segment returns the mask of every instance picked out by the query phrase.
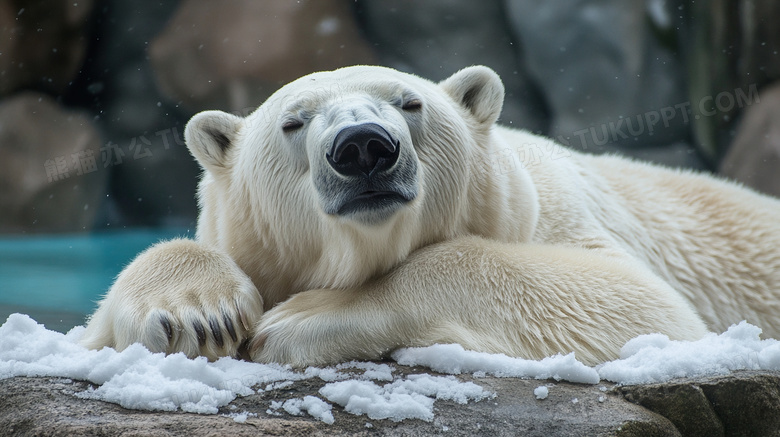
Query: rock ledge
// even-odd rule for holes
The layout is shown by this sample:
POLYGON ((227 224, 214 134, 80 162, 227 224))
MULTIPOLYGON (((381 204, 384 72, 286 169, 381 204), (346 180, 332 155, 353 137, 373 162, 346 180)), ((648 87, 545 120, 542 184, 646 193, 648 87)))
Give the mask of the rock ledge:
MULTIPOLYGON (((570 435, 660 436, 780 435, 780 372, 741 371, 725 376, 677 380, 668 383, 636 386, 618 386, 605 382, 595 385, 506 378, 460 376, 498 394, 495 398, 462 405, 445 401, 436 401, 434 421, 409 420, 398 422, 371 419, 346 413, 339 406, 334 406, 335 425, 328 425, 308 416, 277 415, 267 413, 271 402, 314 395, 325 383, 317 379, 299 381, 285 388, 240 398, 220 410, 221 415, 201 415, 178 412, 169 413, 129 410, 114 404, 78 398, 73 394, 88 389, 89 383, 59 378, 29 378, 19 377, 0 380, 0 435, 68 436, 73 435, 95 436, 132 435, 157 436, 180 435, 206 436, 229 435, 243 436, 330 435, 408 435, 491 436, 518 435, 535 436, 570 435), (549 396, 543 400, 537 400, 532 391, 542 385, 549 387, 549 396), (244 423, 235 422, 228 413, 254 413, 244 423)), ((397 366, 397 374, 423 373, 425 369, 397 366)))

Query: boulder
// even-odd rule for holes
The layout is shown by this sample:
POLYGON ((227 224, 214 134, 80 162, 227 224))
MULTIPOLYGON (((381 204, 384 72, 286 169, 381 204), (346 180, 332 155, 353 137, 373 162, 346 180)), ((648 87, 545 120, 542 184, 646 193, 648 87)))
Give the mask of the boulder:
POLYGON ((371 50, 359 34, 348 2, 340 0, 305 0, 293 2, 268 0, 238 0, 226 3, 203 0, 184 0, 164 30, 152 42, 149 53, 160 88, 174 101, 181 102, 192 110, 217 109, 239 112, 245 115, 283 84, 314 71, 328 70, 343 66, 374 62, 371 50))
MULTIPOLYGON (((73 435, 143 435, 154 436, 177 435, 210 436, 228 435, 247 436, 276 435, 410 435, 491 436, 609 435, 630 436, 675 436, 679 434, 670 421, 659 415, 625 400, 612 384, 584 385, 561 382, 486 377, 477 379, 461 375, 462 380, 471 380, 498 395, 494 398, 462 405, 449 401, 437 400, 434 408, 435 416, 431 422, 410 419, 399 422, 372 419, 347 413, 337 406, 333 408, 335 423, 330 425, 308 416, 293 416, 282 410, 270 411, 271 402, 312 395, 319 396, 318 390, 326 383, 317 379, 300 381, 280 389, 239 398, 222 408, 219 415, 205 415, 128 410, 113 404, 77 398, 74 394, 88 389, 89 383, 55 378, 13 378, 0 380, 0 435, 68 436, 73 435), (540 400, 533 394, 535 387, 546 385, 550 393, 546 399, 540 400), (242 423, 238 423, 226 415, 238 412, 253 413, 242 423)), ((398 366, 396 374, 422 373, 428 370, 398 366)))
POLYGON ((24 92, 0 101, 0 197, 0 232, 49 232, 82 231, 91 229, 95 216, 105 195, 107 172, 102 164, 105 151, 101 146, 100 137, 90 118, 81 112, 63 108, 48 96, 34 92, 24 92))
POLYGON ((774 17, 780 16, 780 3, 771 1, 735 0, 731 1, 721 0, 706 2, 691 0, 666 2, 677 10, 671 15, 675 21, 674 25, 678 35, 681 57, 686 63, 686 72, 688 77, 687 94, 692 116, 692 133, 697 146, 710 162, 717 164, 724 155, 734 139, 735 124, 743 110, 754 103, 757 91, 780 78, 780 32, 777 32, 774 17))
POLYGON ((509 27, 503 0, 491 0, 475 2, 471 0, 429 0, 417 2, 402 0, 363 0, 357 4, 358 21, 382 64, 436 81, 444 79, 459 69, 476 64, 488 65, 502 77, 507 93, 501 117, 501 123, 538 132, 547 132, 548 126, 545 104, 534 83, 527 74, 522 49, 509 27))
POLYGON ((507 19, 522 48, 528 74, 540 89, 550 111, 550 135, 576 149, 592 152, 619 152, 630 155, 637 149, 662 146, 686 139, 688 130, 684 108, 674 106, 685 102, 684 76, 681 63, 657 35, 670 27, 663 14, 653 20, 645 0, 580 1, 575 8, 567 0, 507 0, 507 19))
POLYGON ((720 172, 727 176, 759 191, 775 196, 780 197, 780 175, 778 171, 780 167, 780 82, 762 90, 758 95, 757 101, 747 108, 742 119, 739 123, 735 137, 720 165, 720 172))
POLYGON ((33 88, 55 93, 63 91, 75 77, 81 67, 88 45, 87 33, 89 28, 89 20, 94 2, 93 0, 9 0, 0 3, 0 79, 0 95, 6 95, 21 88, 33 88))
POLYGON ((628 400, 668 418, 684 436, 780 436, 780 373, 774 372, 743 371, 726 376, 704 377, 691 380, 677 380, 662 384, 658 384, 620 387, 616 389, 628 400))
MULTIPOLYGON (((780 436, 780 371, 740 371, 727 375, 674 380, 663 384, 621 386, 605 382, 595 385, 510 378, 459 376, 497 394, 494 398, 462 405, 450 401, 436 400, 433 421, 407 420, 399 422, 372 419, 347 413, 336 405, 332 411, 336 423, 329 425, 308 416, 293 416, 271 405, 272 401, 280 402, 309 395, 319 397, 318 390, 326 383, 317 379, 307 379, 258 394, 237 398, 215 415, 201 415, 179 412, 156 412, 129 410, 114 404, 80 398, 74 395, 90 389, 90 383, 60 378, 35 378, 17 377, 0 380, 0 435, 68 436, 73 435, 134 435, 155 436, 178 435, 208 436, 231 435, 243 436, 282 435, 403 435, 502 436, 598 435, 603 436, 780 436), (533 390, 542 385, 548 387, 549 395, 544 399, 537 399, 533 390), (234 418, 241 412, 244 418, 234 418)), ((398 376, 431 372, 427 369, 396 366, 398 376)))
POLYGON ((193 227, 197 216, 195 193, 200 169, 183 143, 183 126, 193 113, 167 101, 157 87, 148 52, 150 42, 165 26, 177 6, 176 2, 103 0, 93 19, 95 39, 75 87, 82 91, 81 95, 72 94, 64 98, 65 102, 89 107, 95 115, 95 122, 100 128, 105 149, 111 151, 111 158, 104 163, 109 174, 109 189, 104 208, 97 218, 96 226, 114 229, 130 226, 161 226, 193 227))
POLYGON ((613 152, 674 167, 705 168, 689 138, 690 122, 683 67, 669 41, 674 32, 669 13, 642 0, 622 1, 584 1, 573 7, 565 1, 515 0, 492 0, 477 2, 466 0, 438 0, 419 2, 396 0, 364 0, 357 4, 358 21, 382 64, 437 80, 460 68, 474 64, 485 64, 499 73, 507 91, 500 122, 547 135, 575 149, 596 153, 613 152))

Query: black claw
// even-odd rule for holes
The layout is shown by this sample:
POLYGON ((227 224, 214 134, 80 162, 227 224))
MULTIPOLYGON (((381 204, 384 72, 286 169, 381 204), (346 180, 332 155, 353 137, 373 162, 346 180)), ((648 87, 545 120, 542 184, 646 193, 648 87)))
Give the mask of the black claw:
POLYGON ((233 342, 237 342, 238 338, 231 319, 225 314, 223 314, 223 320, 227 330, 233 342))
POLYGON ((209 318, 209 324, 214 337, 216 343, 218 347, 222 348, 224 344, 223 337, 222 338, 221 328, 217 319, 213 316, 209 318))
POLYGON ((165 316, 160 316, 160 322, 162 325, 166 333, 169 342, 172 340, 173 336, 173 330, 169 319, 165 316))
POLYGON ((206 335, 205 330, 203 326, 200 321, 194 321, 193 324, 197 337, 198 341, 200 347, 204 346, 206 342, 206 335))
POLYGON ((245 339, 239 346, 236 352, 236 358, 246 361, 252 361, 251 355, 249 351, 249 345, 250 339, 245 339))

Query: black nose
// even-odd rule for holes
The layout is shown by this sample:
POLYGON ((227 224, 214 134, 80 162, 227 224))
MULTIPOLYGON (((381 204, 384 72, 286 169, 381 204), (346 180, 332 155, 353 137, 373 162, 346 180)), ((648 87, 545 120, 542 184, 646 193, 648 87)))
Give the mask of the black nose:
POLYGON ((328 162, 335 171, 346 176, 356 176, 362 174, 369 176, 390 168, 397 161, 399 154, 399 143, 393 139, 389 133, 379 125, 374 123, 368 123, 345 128, 337 134, 331 149, 326 155, 328 162))

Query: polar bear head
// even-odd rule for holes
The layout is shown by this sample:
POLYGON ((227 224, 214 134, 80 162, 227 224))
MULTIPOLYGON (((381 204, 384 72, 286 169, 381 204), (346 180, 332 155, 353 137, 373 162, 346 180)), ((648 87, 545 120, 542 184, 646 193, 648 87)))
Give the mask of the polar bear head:
POLYGON ((199 190, 200 208, 198 239, 225 249, 255 281, 269 282, 269 275, 288 278, 282 288, 347 287, 391 268, 419 246, 475 231, 468 228, 475 213, 469 201, 475 195, 474 176, 489 146, 492 128, 501 111, 504 89, 499 77, 487 67, 467 67, 438 84, 384 67, 358 66, 307 75, 283 87, 246 118, 212 110, 198 114, 186 126, 185 136, 188 147, 205 171, 199 190))

